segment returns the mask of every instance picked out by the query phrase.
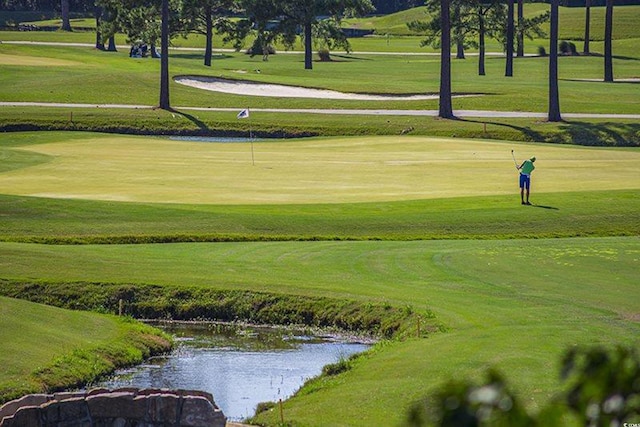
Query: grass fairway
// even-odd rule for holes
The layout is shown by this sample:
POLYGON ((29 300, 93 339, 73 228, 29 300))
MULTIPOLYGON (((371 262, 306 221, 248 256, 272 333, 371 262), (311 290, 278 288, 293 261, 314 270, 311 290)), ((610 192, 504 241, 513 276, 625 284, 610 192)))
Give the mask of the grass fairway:
MULTIPOLYGON (((285 114, 257 109, 303 108, 434 110, 438 101, 373 101, 269 98, 207 92, 170 82, 173 111, 39 106, 0 107, 0 129, 68 129, 76 132, 0 133, 0 294, 29 296, 43 289, 61 288, 36 295, 47 302, 87 289, 101 310, 112 306, 99 290, 144 288, 162 294, 179 306, 190 291, 242 291, 292 297, 294 301, 320 297, 416 313, 434 313, 433 325, 444 326, 428 336, 381 342, 344 373, 312 381, 284 404, 285 422, 301 426, 402 426, 408 408, 449 379, 477 379, 491 366, 501 371, 532 412, 546 405, 560 389, 558 371, 561 354, 571 345, 640 345, 638 267, 640 256, 640 175, 639 124, 632 119, 583 119, 552 124, 533 119, 446 120, 413 116, 285 114), (216 144, 78 131, 93 130, 127 133, 248 135, 249 128, 271 135, 337 135, 341 137, 216 144), (519 160, 535 155, 538 159, 533 179, 533 207, 520 206, 512 148, 519 160), (251 120, 236 120, 237 110, 251 107, 251 120), (590 148, 556 144, 563 143, 636 148, 590 148), (179 107, 228 108, 220 111, 183 110, 179 107)), ((69 384, 110 370, 92 355, 119 356, 123 363, 138 361, 158 338, 140 338, 135 329, 110 317, 69 312, 0 297, 0 396, 10 396, 48 384, 69 384), (81 372, 69 382, 61 366, 81 372)), ((7 43, 14 40, 94 43, 93 32, 0 32, 0 101, 103 104, 157 105, 159 61, 128 58, 126 48, 117 53, 99 52, 91 47, 7 43)), ((363 93, 392 94, 438 93, 440 64, 433 48, 419 49, 420 36, 354 39, 355 53, 315 63, 312 71, 304 70, 301 54, 276 54, 268 62, 239 53, 216 54, 212 67, 203 67, 199 51, 170 50, 170 76, 199 75, 363 93)), ((559 83, 563 113, 640 114, 638 75, 638 7, 616 8, 613 44, 615 83, 602 83, 602 41, 592 40, 592 55, 559 58, 559 83)), ((504 56, 488 56, 485 76, 477 76, 477 57, 452 61, 453 93, 474 95, 453 99, 455 109, 545 112, 547 108, 548 57, 515 58, 514 77, 504 78, 504 56)), ((561 38, 579 37, 583 30, 582 9, 562 9, 561 38)), ((396 16, 386 21, 357 23, 401 33, 409 16, 396 16)), ((281 425, 278 411, 259 414, 257 422, 270 426, 281 425)), ((594 39, 601 39, 602 8, 594 8, 594 39)), ((548 46, 548 40, 525 41, 527 54, 548 46)), ((180 46, 203 48, 203 38, 191 37, 180 46)), ((499 44, 489 40, 489 50, 501 51, 499 44)), ((529 4, 528 13, 548 6, 529 4)), ((80 298, 63 301, 72 307, 80 298)))
POLYGON ((537 156, 539 169, 534 176, 534 193, 637 189, 640 152, 636 149, 612 150, 538 144, 512 144, 500 142, 412 137, 340 138, 269 142, 243 143, 211 143, 176 141, 167 139, 87 134, 74 134, 72 138, 62 133, 48 135, 49 142, 41 140, 36 144, 29 144, 30 133, 3 136, 0 148, 5 154, 20 157, 24 163, 29 154, 33 155, 31 167, 11 170, 0 175, 0 186, 5 194, 57 198, 163 203, 204 204, 296 204, 371 202, 512 194, 517 191, 517 174, 510 151, 514 148, 520 161, 533 155, 537 156))
MULTIPOLYGON (((636 283, 640 244, 637 237, 619 238, 486 241, 376 242, 286 242, 149 245, 52 246, 11 243, 0 243, 0 277, 24 280, 37 278, 57 282, 85 281, 117 283, 154 283, 167 286, 179 284, 220 289, 241 289, 386 302, 395 305, 410 305, 417 309, 432 309, 449 330, 426 339, 397 342, 377 349, 347 374, 311 385, 285 405, 287 416, 303 425, 377 425, 383 420, 393 426, 400 423, 408 405, 448 378, 475 378, 491 365, 503 372, 532 410, 544 405, 558 389, 558 362, 563 351, 574 344, 637 344, 640 331, 636 302, 640 296, 636 283)), ((274 416, 270 423, 276 425, 278 417, 274 416)))
MULTIPOLYGON (((450 378, 477 378, 490 366, 502 371, 532 411, 541 408, 559 390, 558 363, 564 350, 575 344, 639 344, 637 269, 640 254, 638 148, 601 148, 411 137, 318 138, 254 143, 255 167, 247 143, 197 143, 158 138, 55 132, 7 134, 1 138, 0 153, 6 160, 0 173, 2 228, 0 247, 0 278, 7 281, 56 283, 155 284, 177 290, 182 287, 249 291, 372 302, 432 311, 446 330, 422 339, 388 342, 375 348, 346 373, 313 381, 285 404, 285 418, 304 426, 349 425, 401 425, 408 407, 450 378), (520 206, 511 148, 520 158, 537 155, 533 197, 539 208, 520 206), (173 244, 89 244, 94 238, 106 243, 125 241, 181 241, 173 244), (46 241, 84 243, 80 245, 28 243, 46 241), (223 240, 230 242, 186 243, 190 240, 223 240), (545 238, 561 236, 599 236, 586 238, 545 238)), ((264 413, 258 420, 277 426, 279 413, 264 413)))

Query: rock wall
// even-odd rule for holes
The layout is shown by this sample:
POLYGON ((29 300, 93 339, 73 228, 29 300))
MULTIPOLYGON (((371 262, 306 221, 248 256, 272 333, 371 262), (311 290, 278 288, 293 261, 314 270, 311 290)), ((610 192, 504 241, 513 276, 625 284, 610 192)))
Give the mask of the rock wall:
POLYGON ((168 426, 183 427, 225 427, 226 417, 216 405, 211 394, 199 391, 179 390, 123 388, 115 390, 96 389, 85 392, 77 392, 28 395, 16 400, 8 402, 0 407, 0 427, 164 427, 168 426))

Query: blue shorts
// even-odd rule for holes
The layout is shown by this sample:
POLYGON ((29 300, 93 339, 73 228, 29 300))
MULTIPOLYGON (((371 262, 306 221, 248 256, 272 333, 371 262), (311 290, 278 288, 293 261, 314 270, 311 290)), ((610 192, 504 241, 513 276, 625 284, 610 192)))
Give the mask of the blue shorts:
POLYGON ((530 188, 530 175, 520 174, 520 178, 519 183, 521 189, 525 187, 528 191, 530 188))

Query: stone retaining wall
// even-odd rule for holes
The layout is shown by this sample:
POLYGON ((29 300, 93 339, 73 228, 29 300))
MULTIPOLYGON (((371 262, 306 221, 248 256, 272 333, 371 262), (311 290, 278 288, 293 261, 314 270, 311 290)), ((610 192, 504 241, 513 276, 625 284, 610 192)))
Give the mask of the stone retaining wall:
POLYGON ((77 392, 28 395, 16 400, 8 402, 0 407, 0 427, 134 427, 225 427, 226 417, 216 405, 211 394, 207 392, 180 390, 122 388, 116 390, 96 389, 85 392, 77 392))

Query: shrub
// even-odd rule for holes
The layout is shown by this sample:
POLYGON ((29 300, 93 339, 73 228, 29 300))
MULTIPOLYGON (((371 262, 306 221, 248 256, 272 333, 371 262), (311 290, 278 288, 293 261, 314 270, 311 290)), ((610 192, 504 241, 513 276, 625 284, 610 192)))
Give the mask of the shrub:
POLYGON ((503 377, 495 371, 489 371, 485 382, 479 385, 466 381, 452 381, 443 387, 427 400, 415 404, 408 413, 406 425, 417 427, 429 425, 465 427, 492 426, 526 427, 531 426, 563 426, 565 420, 572 417, 579 422, 575 425, 594 426, 619 426, 637 422, 640 417, 640 356, 634 348, 619 347, 609 350, 598 347, 569 349, 563 358, 561 376, 570 386, 534 417, 527 413, 515 395, 509 390, 503 377))
POLYGON ((574 43, 564 40, 559 43, 559 50, 562 55, 569 55, 573 56, 577 55, 577 51, 576 47, 574 43))
POLYGON ((618 347, 610 351, 599 347, 580 347, 569 350, 562 361, 562 378, 571 384, 565 398, 567 405, 578 418, 582 421, 582 425, 625 425, 629 422, 638 422, 640 418, 640 356, 634 348, 618 347))
POLYGON ((422 426, 426 425, 470 427, 481 426, 522 426, 531 425, 531 418, 506 386, 504 379, 496 371, 489 371, 485 384, 478 385, 464 381, 453 381, 444 386, 433 398, 432 403, 435 409, 433 413, 426 412, 427 405, 423 403, 414 406, 409 413, 407 424, 411 426, 422 426))
POLYGON ((326 365, 322 369, 322 374, 328 376, 337 375, 343 372, 345 372, 351 369, 351 359, 346 359, 342 356, 338 362, 326 365))
POLYGON ((318 55, 320 59, 320 61, 325 62, 329 62, 331 61, 330 52, 328 49, 324 48, 318 51, 318 55))
POLYGON ((276 53, 276 49, 273 45, 269 44, 265 47, 256 39, 251 47, 247 49, 246 53, 252 56, 261 55, 272 55, 276 53))
POLYGON ((402 338, 415 335, 425 336, 443 329, 432 312, 417 312, 385 303, 364 303, 353 300, 343 300, 321 297, 306 297, 245 291, 217 290, 185 286, 169 286, 74 282, 70 283, 38 283, 14 281, 0 279, 0 294, 66 308, 90 310, 98 310, 102 312, 119 313, 121 306, 124 314, 137 318, 153 319, 243 321, 264 324, 301 324, 324 328, 336 328, 349 331, 355 331, 387 338, 402 338))
POLYGON ((547 56, 546 50, 544 46, 538 46, 538 55, 543 57, 546 56, 547 56))

